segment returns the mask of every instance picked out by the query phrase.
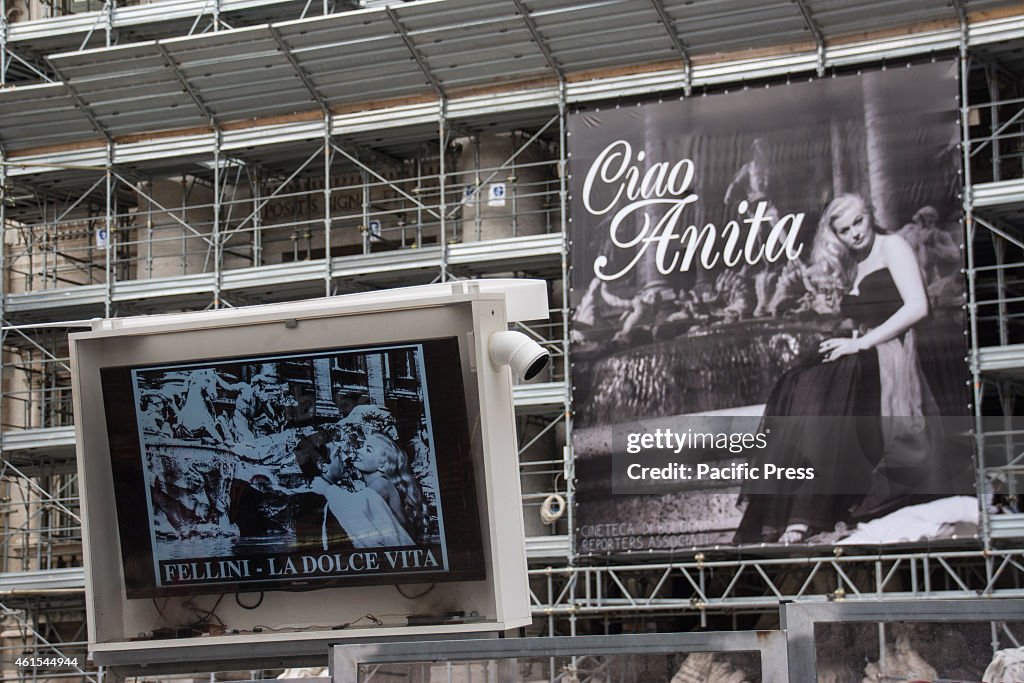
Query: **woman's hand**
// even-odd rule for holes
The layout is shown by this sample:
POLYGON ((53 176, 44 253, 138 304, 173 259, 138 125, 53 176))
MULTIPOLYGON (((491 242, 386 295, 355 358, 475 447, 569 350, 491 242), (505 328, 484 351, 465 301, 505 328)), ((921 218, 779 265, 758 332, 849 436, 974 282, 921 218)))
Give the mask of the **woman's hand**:
POLYGON ((866 349, 861 338, 831 338, 822 342, 819 347, 819 353, 826 355, 823 362, 830 362, 835 360, 842 356, 854 354, 866 349))

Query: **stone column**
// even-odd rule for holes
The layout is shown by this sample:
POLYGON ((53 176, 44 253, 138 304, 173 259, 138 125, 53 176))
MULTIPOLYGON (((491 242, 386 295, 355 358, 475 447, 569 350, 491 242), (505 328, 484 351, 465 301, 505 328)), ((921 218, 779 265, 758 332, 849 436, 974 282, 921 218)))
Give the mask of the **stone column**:
POLYGON ((554 165, 539 163, 550 158, 536 141, 521 152, 514 161, 503 168, 498 168, 530 137, 524 133, 481 134, 477 139, 463 138, 459 167, 465 170, 458 181, 465 187, 472 187, 478 182, 483 183, 474 196, 463 196, 464 203, 460 212, 459 241, 490 240, 547 233, 549 219, 553 230, 558 229, 558 209, 557 181, 554 177, 554 165), (504 183, 504 200, 492 196, 492 188, 504 183), (484 183, 493 172, 494 176, 488 183, 484 183))
MULTIPOLYGON (((213 250, 208 248, 208 243, 193 231, 186 228, 180 221, 186 223, 204 236, 209 237, 213 227, 212 191, 208 188, 193 184, 186 199, 185 193, 190 183, 180 178, 154 180, 148 185, 147 192, 155 201, 152 214, 152 234, 149 244, 140 244, 139 261, 145 261, 147 245, 151 252, 153 278, 170 277, 203 272, 213 268, 213 250), (160 209, 156 204, 163 206, 165 210, 160 209)), ((148 199, 139 195, 139 211, 146 211, 148 199)), ((142 279, 149 277, 142 266, 137 276, 142 279)))
POLYGON ((899 221, 898 212, 899 207, 890 166, 886 135, 888 123, 885 114, 885 92, 878 79, 885 74, 866 73, 863 77, 864 110, 870 201, 874 209, 874 216, 879 228, 886 232, 897 231, 903 224, 899 221))

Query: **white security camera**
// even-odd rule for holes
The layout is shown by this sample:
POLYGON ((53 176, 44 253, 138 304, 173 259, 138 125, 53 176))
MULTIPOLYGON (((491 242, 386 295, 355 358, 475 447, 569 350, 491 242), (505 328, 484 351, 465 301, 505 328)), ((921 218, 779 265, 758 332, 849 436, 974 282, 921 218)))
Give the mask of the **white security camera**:
POLYGON ((497 368, 508 365, 516 376, 525 381, 536 377, 547 364, 551 354, 530 337, 520 332, 510 331, 499 331, 491 334, 488 343, 488 351, 491 363, 497 368))

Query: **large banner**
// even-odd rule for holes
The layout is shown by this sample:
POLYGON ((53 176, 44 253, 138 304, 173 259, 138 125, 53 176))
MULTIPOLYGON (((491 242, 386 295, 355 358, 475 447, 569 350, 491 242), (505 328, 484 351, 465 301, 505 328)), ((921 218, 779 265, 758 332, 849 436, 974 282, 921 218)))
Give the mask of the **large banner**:
POLYGON ((569 119, 574 417, 573 445, 577 459, 577 549, 584 554, 668 550, 721 544, 914 542, 963 532, 976 523, 964 325, 956 65, 943 62, 679 100, 576 111, 569 119))

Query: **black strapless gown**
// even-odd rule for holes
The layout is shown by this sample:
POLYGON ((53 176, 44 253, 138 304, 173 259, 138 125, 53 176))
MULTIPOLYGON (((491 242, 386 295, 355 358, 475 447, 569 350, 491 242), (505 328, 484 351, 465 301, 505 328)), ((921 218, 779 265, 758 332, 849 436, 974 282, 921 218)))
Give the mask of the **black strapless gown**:
MULTIPOLYGON (((768 446, 754 465, 771 463, 784 467, 815 467, 815 489, 821 491, 851 490, 851 481, 868 482, 885 449, 881 424, 881 389, 878 352, 873 348, 828 362, 799 366, 783 375, 772 390, 766 405, 762 429, 770 428, 768 446), (869 420, 815 419, 861 415, 869 420)), ((808 535, 834 528, 838 521, 855 522, 853 511, 864 503, 865 493, 802 494, 797 491, 804 482, 774 483, 770 493, 763 493, 762 484, 747 484, 741 493, 749 502, 733 541, 737 543, 776 542, 790 524, 806 524, 809 528, 808 535)), ((860 283, 859 294, 846 294, 841 303, 841 316, 862 328, 877 327, 901 307, 903 302, 887 268, 869 273, 860 283)), ((890 500, 872 510, 873 516, 901 507, 906 501, 890 500)))

